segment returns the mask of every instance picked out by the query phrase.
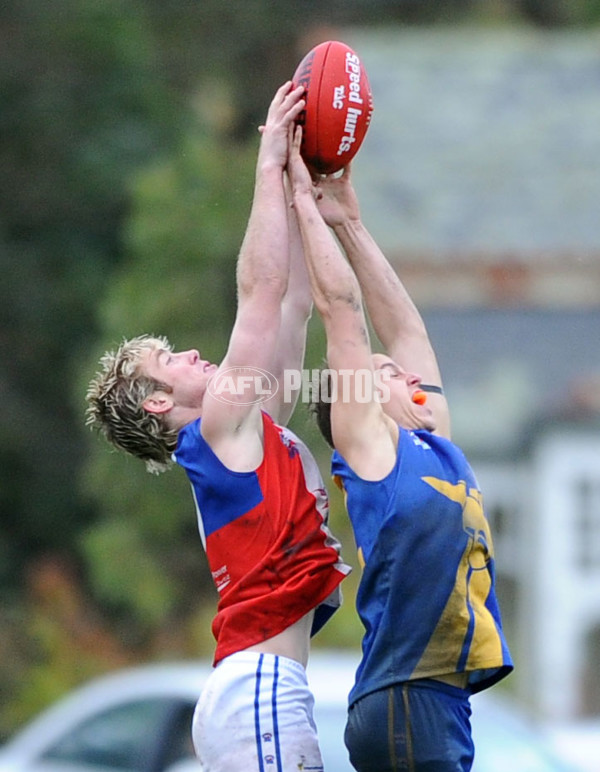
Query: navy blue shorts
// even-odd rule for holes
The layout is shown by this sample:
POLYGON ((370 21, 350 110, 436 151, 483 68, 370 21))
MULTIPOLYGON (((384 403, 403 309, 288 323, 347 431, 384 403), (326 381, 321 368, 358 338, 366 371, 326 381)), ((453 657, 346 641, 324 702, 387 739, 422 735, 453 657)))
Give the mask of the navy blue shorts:
POLYGON ((471 735, 469 691, 427 679, 401 683, 366 695, 350 707, 344 738, 352 764, 358 772, 469 772, 473 764, 474 749, 471 735))

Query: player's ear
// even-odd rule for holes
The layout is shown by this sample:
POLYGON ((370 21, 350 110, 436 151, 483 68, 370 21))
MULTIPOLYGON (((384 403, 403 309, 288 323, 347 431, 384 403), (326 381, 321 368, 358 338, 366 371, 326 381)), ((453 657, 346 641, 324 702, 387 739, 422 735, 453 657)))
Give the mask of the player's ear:
POLYGON ((156 414, 162 414, 171 410, 174 404, 171 395, 163 391, 157 390, 144 400, 142 406, 145 411, 156 414))

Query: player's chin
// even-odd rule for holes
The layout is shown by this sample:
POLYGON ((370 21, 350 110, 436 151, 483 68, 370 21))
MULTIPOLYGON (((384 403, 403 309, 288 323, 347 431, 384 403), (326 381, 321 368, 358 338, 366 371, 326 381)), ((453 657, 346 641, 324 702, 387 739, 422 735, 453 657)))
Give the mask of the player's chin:
POLYGON ((433 433, 436 428, 436 424, 431 415, 423 416, 425 415, 413 415, 402 425, 407 429, 412 430, 424 430, 433 433))
POLYGON ((421 414, 417 417, 415 422, 417 425, 413 428, 417 429, 421 429, 425 430, 429 432, 434 432, 437 427, 436 423, 431 412, 428 410, 426 415, 421 414))
POLYGON ((432 419, 431 419, 426 422, 426 424, 423 428, 427 431, 432 433, 436 431, 437 426, 434 420, 432 419))

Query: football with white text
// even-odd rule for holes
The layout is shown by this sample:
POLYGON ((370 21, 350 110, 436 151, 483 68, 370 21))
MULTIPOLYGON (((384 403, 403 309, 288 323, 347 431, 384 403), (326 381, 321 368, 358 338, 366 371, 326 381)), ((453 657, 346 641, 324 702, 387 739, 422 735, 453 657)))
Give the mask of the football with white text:
POLYGON ((297 122, 303 126, 302 156, 310 170, 319 174, 331 174, 346 166, 356 155, 366 135, 373 110, 372 92, 364 66, 358 55, 345 43, 333 40, 321 43, 309 51, 299 64, 292 79, 295 87, 304 86, 306 105, 297 122))

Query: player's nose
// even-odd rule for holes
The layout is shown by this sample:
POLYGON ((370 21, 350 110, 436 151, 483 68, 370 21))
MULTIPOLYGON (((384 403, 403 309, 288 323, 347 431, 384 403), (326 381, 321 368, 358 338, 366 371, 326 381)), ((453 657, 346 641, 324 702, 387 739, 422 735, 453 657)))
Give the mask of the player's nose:
POLYGON ((195 364, 200 358, 199 352, 195 349, 191 349, 179 353, 179 357, 183 360, 191 364, 195 364))

